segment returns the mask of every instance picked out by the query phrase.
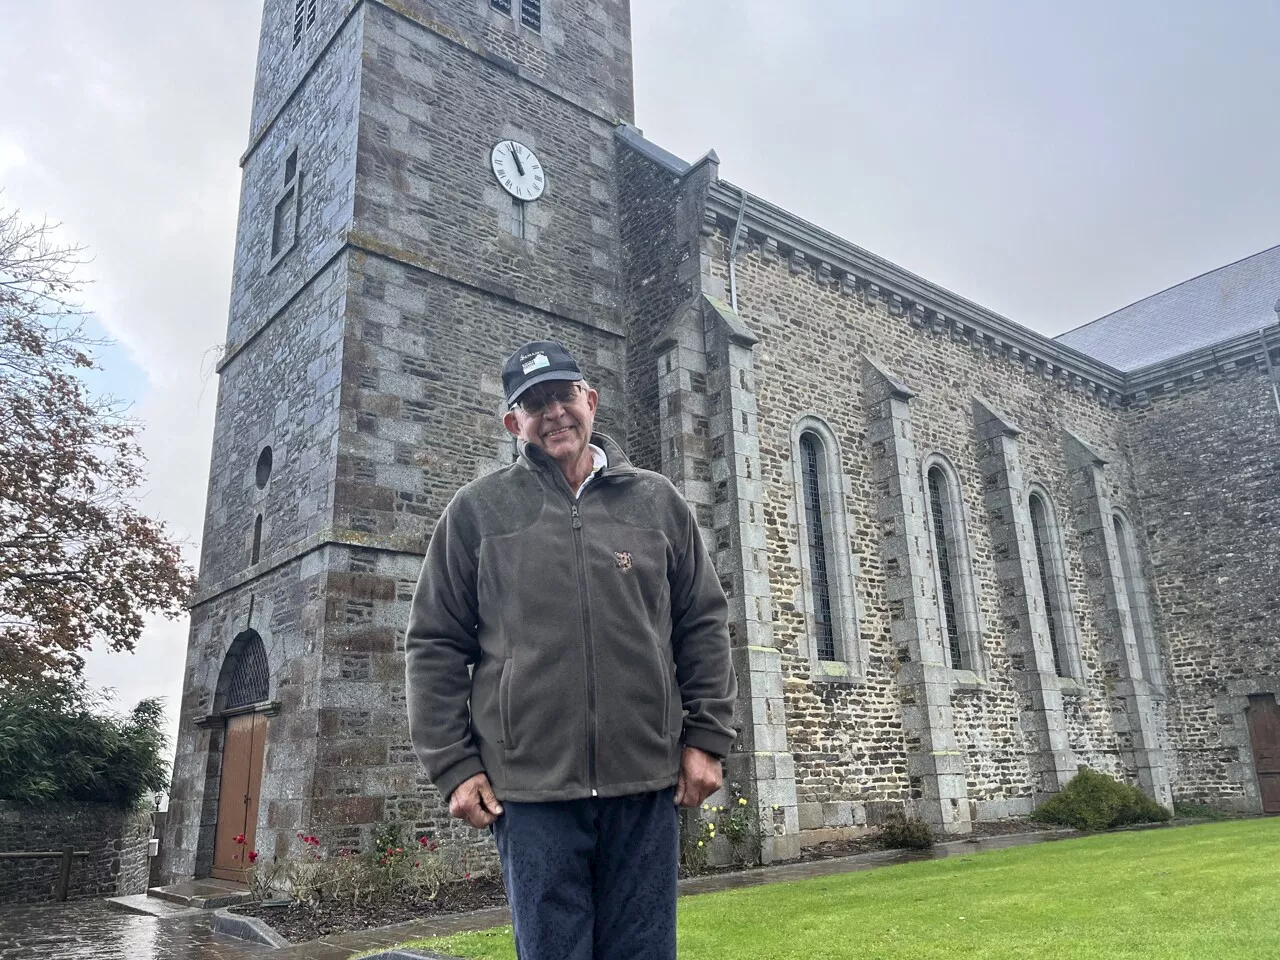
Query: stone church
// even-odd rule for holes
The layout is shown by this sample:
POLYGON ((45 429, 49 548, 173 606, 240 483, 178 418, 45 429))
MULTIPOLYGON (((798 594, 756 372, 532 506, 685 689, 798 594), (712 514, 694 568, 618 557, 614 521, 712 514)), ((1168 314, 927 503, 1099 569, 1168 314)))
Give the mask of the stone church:
POLYGON ((635 121, 628 0, 266 0, 243 180, 231 302, 220 383, 198 594, 194 602, 171 805, 161 845, 165 877, 240 876, 238 833, 266 854, 285 852, 302 829, 337 847, 366 843, 375 824, 398 819, 481 855, 489 840, 451 821, 407 743, 402 649, 409 599, 436 516, 460 485, 511 460, 515 449, 499 422, 501 360, 521 341, 553 336, 574 351, 603 398, 598 427, 622 442, 638 465, 664 472, 692 504, 730 600, 741 734, 727 774, 767 815, 767 860, 863 829, 896 808, 923 817, 944 833, 966 834, 975 822, 1024 815, 1086 765, 1132 782, 1165 805, 1184 797, 1244 811, 1280 811, 1280 333, 1272 305, 1280 295, 1280 246, 1194 279, 1051 340, 823 230, 719 177, 715 152, 688 163, 644 138, 635 121))

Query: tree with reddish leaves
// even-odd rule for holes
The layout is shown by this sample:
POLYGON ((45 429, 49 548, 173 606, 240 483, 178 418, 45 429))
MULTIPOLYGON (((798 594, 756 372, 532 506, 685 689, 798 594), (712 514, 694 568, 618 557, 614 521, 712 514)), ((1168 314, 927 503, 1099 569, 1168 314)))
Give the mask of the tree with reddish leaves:
POLYGON ((138 425, 119 401, 94 396, 82 376, 96 364, 91 350, 103 344, 86 336, 76 298, 83 284, 74 273, 84 262, 81 248, 58 243, 52 225, 25 222, 17 212, 0 209, 0 692, 46 681, 79 681, 85 652, 96 640, 112 651, 133 651, 149 612, 176 618, 182 614, 195 583, 194 576, 164 525, 137 509, 145 459, 137 442, 138 425))

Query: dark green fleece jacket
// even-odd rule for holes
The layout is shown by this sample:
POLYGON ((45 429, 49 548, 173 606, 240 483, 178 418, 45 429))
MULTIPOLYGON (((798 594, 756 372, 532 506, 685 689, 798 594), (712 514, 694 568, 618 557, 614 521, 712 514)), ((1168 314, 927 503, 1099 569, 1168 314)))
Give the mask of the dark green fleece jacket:
POLYGON ((500 800, 534 802, 632 794, 665 788, 677 781, 682 743, 724 758, 736 736, 731 724, 736 688, 726 623, 727 603, 687 504, 666 477, 633 467, 615 442, 597 433, 591 440, 606 452, 608 464, 576 500, 557 464, 536 446, 524 444, 516 464, 463 486, 446 508, 432 536, 414 597, 406 641, 407 699, 412 742, 431 779, 446 799, 463 780, 484 771, 500 800))

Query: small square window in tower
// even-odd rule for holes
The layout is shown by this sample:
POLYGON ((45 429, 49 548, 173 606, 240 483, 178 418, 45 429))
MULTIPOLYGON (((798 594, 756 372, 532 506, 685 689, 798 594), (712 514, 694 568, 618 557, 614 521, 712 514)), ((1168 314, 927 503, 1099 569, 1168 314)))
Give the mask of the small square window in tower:
POLYGON ((511 14, 511 0, 490 0, 490 7, 502 13, 509 15, 511 14))
POLYGON ((523 25, 540 33, 542 24, 542 5, 541 0, 520 0, 520 17, 523 25))

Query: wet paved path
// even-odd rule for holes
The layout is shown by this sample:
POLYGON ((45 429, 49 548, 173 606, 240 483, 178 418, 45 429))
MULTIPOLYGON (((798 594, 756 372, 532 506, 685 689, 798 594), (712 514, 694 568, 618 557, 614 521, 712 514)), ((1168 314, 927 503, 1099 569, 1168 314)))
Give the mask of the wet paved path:
POLYGON ((275 952, 268 948, 212 933, 207 916, 187 914, 165 918, 122 912, 96 900, 57 904, 0 907, 0 960, 172 960, 238 960, 275 952))
MULTIPOLYGON (((85 901, 77 903, 0 907, 0 960, 242 960, 269 955, 275 960, 345 960, 354 953, 424 937, 492 927, 510 922, 504 907, 328 937, 322 940, 278 950, 213 933, 206 912, 175 911, 169 916, 147 916, 115 910, 102 901, 85 901)), ((779 865, 732 873, 694 878, 680 882, 681 896, 865 870, 904 862, 951 857, 1059 839, 1075 831, 1053 831, 942 844, 927 852, 884 851, 848 857, 779 865)))

